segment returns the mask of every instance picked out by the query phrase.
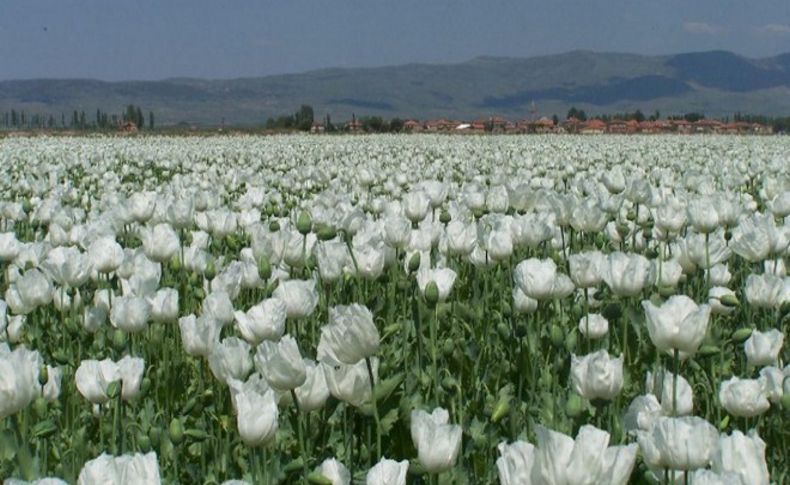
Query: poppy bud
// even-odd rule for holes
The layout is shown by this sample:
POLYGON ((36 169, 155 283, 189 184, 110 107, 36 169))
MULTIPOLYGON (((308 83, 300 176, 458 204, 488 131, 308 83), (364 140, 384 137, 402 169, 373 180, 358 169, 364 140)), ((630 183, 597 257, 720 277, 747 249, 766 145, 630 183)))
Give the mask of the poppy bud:
POLYGON ((267 281, 271 277, 272 271, 271 264, 267 257, 261 257, 258 262, 258 270, 259 276, 263 281, 267 281))
POLYGON ((176 445, 180 444, 183 440, 184 434, 183 426, 181 422, 178 418, 173 418, 170 423, 168 430, 168 435, 171 441, 176 445))
POLYGON ((48 371, 48 367, 45 365, 41 365, 39 369, 38 381, 40 385, 44 385, 48 382, 49 378, 48 371))
POLYGON ((411 257, 409 260, 408 264, 408 268, 410 273, 416 271, 420 266, 421 259, 421 255, 420 252, 415 252, 411 257))
POLYGON ((583 405, 581 397, 577 394, 573 393, 569 395, 569 396, 566 402, 565 410, 567 415, 572 418, 578 417, 581 413, 583 409, 583 405))
POLYGON ((115 329, 113 333, 112 338, 112 344, 116 351, 120 351, 124 349, 126 345, 126 333, 119 329, 115 329))
POLYGON ((206 266, 204 273, 205 278, 209 280, 212 280, 216 275, 216 269, 215 265, 213 261, 209 261, 206 266))
POLYGON ((736 295, 732 294, 725 294, 719 298, 720 303, 727 307, 736 307, 740 304, 738 299, 736 295))
POLYGON ((558 325, 552 324, 550 328, 550 337, 551 341, 554 346, 559 347, 563 345, 564 341, 564 337, 563 333, 561 329, 558 325))
POLYGON ((304 236, 310 233, 312 229, 312 221, 310 215, 307 211, 302 211, 298 217, 296 225, 298 232, 304 236))
POLYGON ((437 285, 435 281, 430 281, 426 286, 424 294, 426 302, 431 307, 435 306, 439 299, 439 290, 437 285))
POLYGON ((751 336, 753 329, 749 328, 741 328, 732 333, 732 340, 737 343, 741 343, 748 339, 751 336))
POLYGON ((111 399, 117 398, 121 391, 122 384, 120 380, 116 381, 112 381, 107 387, 106 395, 111 399))
POLYGON ((318 239, 322 241, 326 241, 334 239, 338 235, 335 229, 329 226, 325 226, 318 230, 317 235, 318 239))

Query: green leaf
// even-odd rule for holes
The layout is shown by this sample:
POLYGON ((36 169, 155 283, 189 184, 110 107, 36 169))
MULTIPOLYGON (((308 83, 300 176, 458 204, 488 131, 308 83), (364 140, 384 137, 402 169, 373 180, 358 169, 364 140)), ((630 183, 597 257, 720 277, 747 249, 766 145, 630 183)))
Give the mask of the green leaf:
POLYGON ((51 420, 46 420, 36 424, 32 429, 32 435, 37 438, 45 438, 52 435, 56 432, 58 428, 55 423, 51 420))

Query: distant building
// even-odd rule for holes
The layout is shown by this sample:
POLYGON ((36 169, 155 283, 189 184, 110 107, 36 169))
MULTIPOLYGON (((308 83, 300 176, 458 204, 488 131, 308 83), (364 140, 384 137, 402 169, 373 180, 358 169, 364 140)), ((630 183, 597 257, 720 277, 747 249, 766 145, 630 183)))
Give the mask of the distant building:
POLYGON ((136 133, 138 130, 137 124, 131 121, 126 121, 119 124, 119 131, 126 133, 136 133))
POLYGON ((404 122, 403 129, 405 132, 412 133, 416 133, 421 132, 425 129, 423 125, 419 120, 409 119, 404 122))
POLYGON ((583 134, 602 134, 606 132, 607 124, 601 120, 597 119, 593 119, 582 123, 578 130, 578 133, 583 134))

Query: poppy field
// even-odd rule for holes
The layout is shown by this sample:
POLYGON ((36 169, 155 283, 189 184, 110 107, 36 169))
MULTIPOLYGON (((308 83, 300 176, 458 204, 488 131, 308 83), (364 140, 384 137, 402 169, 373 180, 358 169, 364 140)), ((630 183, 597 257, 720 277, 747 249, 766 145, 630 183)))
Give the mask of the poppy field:
POLYGON ((790 351, 784 341, 790 327, 790 139, 779 137, 658 136, 469 137, 384 135, 378 136, 45 137, 0 139, 0 477, 7 484, 405 484, 762 484, 790 482, 790 351))

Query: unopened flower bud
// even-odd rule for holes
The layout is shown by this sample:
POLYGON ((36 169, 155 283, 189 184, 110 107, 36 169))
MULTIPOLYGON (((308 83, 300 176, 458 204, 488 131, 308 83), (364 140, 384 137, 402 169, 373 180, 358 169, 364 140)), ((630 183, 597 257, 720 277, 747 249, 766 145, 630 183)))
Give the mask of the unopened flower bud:
POLYGON ((272 271, 271 264, 267 257, 261 257, 258 262, 258 270, 259 276, 261 280, 266 281, 271 277, 272 271))
POLYGON ((732 333, 732 340, 736 343, 741 343, 748 339, 751 335, 753 330, 754 329, 746 327, 748 328, 741 328, 732 333))
POLYGON ((413 272, 418 270, 419 269, 421 261, 421 256, 420 252, 415 252, 411 257, 409 260, 408 265, 409 272, 413 272))
POLYGON ((439 299, 439 290, 437 285, 435 281, 430 281, 426 286, 424 294, 426 302, 431 307, 435 306, 439 299))
POLYGON ((168 430, 168 434, 171 441, 176 445, 180 444, 183 440, 184 434, 183 426, 181 422, 178 418, 173 418, 170 423, 168 430))
POLYGON ((719 298, 720 303, 727 307, 737 307, 740 303, 736 295, 732 294, 725 294, 719 298))
POLYGON ((311 232, 312 228, 312 221, 310 215, 307 211, 302 211, 299 215, 297 219, 296 227, 300 234, 305 235, 311 232))
POLYGON ((575 393, 571 393, 566 402, 565 410, 567 415, 572 418, 578 417, 581 413, 583 409, 583 405, 581 397, 575 393))

